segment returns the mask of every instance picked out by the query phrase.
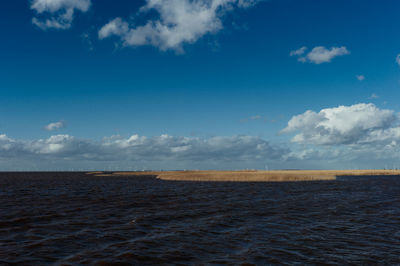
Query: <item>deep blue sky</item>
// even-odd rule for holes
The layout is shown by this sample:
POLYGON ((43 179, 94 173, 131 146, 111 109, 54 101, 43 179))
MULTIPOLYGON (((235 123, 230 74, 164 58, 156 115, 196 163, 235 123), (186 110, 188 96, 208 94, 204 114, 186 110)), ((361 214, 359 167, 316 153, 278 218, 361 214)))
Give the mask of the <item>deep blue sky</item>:
POLYGON ((293 116, 311 110, 317 112, 322 109, 359 103, 373 103, 379 108, 400 111, 400 68, 395 59, 400 52, 400 2, 396 0, 277 0, 263 1, 249 8, 235 8, 220 16, 224 27, 217 32, 205 34, 194 43, 183 43, 183 54, 172 50, 162 51, 154 46, 121 47, 117 37, 98 40, 98 30, 117 16, 139 25, 158 15, 154 12, 135 19, 135 15, 146 1, 113 0, 95 0, 87 12, 76 12, 70 29, 62 30, 53 29, 43 30, 32 24, 32 18, 37 15, 30 7, 31 0, 4 1, 0 10, 0 132, 14 139, 35 140, 57 134, 66 134, 85 139, 99 140, 105 136, 118 135, 128 137, 133 134, 152 136, 167 134, 174 136, 195 136, 202 137, 243 135, 258 136, 277 143, 288 141, 292 136, 278 134, 293 116), (289 53, 303 46, 312 47, 323 46, 327 48, 345 46, 351 54, 336 57, 329 63, 317 64, 300 62, 289 53), (55 133, 44 130, 44 126, 55 121, 65 121, 66 127, 55 133), (364 75, 366 80, 358 81, 355 75, 364 75), (259 115, 260 119, 248 119, 259 115), (373 93, 379 97, 370 98, 373 93))

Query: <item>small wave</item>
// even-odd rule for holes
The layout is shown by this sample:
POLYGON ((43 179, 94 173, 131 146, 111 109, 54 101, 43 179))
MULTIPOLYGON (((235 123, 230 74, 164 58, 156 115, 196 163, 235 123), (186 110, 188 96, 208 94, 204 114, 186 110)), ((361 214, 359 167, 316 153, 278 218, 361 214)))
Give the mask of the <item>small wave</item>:
POLYGON ((283 183, 209 183, 173 182, 157 180, 153 177, 132 178, 125 176, 88 176, 83 173, 0 173, 0 264, 27 264, 31 265, 56 264, 133 265, 186 264, 233 264, 250 265, 283 264, 400 264, 400 232, 398 225, 400 218, 400 179, 396 177, 341 177, 331 182, 283 183))

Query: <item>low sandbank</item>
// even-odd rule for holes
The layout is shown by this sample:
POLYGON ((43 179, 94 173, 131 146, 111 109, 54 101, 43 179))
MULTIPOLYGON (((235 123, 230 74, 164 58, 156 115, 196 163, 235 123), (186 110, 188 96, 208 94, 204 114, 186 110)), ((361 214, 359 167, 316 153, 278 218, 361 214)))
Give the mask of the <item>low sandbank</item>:
POLYGON ((370 176, 393 175, 400 175, 400 170, 277 170, 267 171, 245 170, 243 171, 148 171, 126 172, 115 172, 111 173, 101 172, 89 172, 86 174, 97 176, 153 176, 161 180, 178 181, 198 181, 243 182, 281 182, 304 181, 313 181, 334 180, 340 176, 370 176))

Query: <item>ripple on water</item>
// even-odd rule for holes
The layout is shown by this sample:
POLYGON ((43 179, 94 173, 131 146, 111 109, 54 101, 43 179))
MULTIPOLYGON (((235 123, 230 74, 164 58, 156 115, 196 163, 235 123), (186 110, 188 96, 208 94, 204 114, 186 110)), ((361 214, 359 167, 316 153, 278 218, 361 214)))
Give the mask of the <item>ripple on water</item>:
POLYGON ((335 181, 292 183, 246 183, 170 182, 148 177, 89 177, 82 173, 0 173, 0 264, 44 264, 48 263, 109 265, 114 264, 166 264, 172 262, 176 264, 235 264, 252 265, 296 263, 308 264, 400 264, 400 177, 369 178, 365 177, 341 178, 335 181))

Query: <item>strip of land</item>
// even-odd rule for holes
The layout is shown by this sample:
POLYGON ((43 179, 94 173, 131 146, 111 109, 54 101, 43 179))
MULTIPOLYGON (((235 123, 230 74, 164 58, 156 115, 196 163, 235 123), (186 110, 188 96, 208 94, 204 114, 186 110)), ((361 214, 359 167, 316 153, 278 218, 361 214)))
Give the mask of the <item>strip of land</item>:
POLYGON ((281 182, 304 181, 311 181, 334 180, 339 176, 367 176, 400 175, 400 170, 279 170, 267 171, 248 170, 244 171, 148 171, 126 172, 115 172, 111 173, 101 172, 90 172, 86 174, 97 176, 153 176, 161 180, 178 181, 189 181, 240 182, 281 182))

